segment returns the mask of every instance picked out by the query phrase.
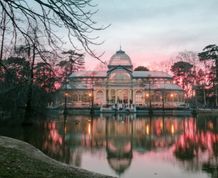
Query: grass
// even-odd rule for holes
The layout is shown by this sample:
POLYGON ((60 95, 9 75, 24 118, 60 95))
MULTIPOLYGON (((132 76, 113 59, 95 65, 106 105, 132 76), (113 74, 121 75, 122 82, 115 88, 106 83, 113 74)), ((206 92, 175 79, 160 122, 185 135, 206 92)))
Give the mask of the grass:
POLYGON ((91 177, 98 178, 104 178, 109 177, 84 170, 67 165, 56 161, 48 157, 38 150, 32 146, 26 143, 9 138, 0 136, 0 177, 3 178, 66 178, 87 178, 91 177))

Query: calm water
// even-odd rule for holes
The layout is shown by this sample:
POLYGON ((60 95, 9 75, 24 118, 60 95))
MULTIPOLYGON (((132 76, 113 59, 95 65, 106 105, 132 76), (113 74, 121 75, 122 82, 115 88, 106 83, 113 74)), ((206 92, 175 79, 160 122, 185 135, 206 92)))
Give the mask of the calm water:
POLYGON ((30 143, 38 148, 51 157, 55 159, 68 164, 104 174, 125 178, 141 177, 182 178, 197 178, 218 177, 218 120, 215 118, 198 118, 186 117, 182 118, 174 117, 137 117, 133 115, 121 115, 117 116, 98 116, 92 118, 88 116, 69 116, 65 119, 61 116, 58 118, 50 118, 43 122, 38 122, 36 126, 29 128, 16 127, 10 128, 0 127, 0 134, 9 136, 23 140, 30 143))

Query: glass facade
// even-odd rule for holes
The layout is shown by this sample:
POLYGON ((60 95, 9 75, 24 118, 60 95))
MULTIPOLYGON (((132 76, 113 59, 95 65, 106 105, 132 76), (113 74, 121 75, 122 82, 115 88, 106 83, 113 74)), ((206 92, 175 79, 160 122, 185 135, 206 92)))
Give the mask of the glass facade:
MULTIPOLYGON (((69 88, 61 90, 62 95, 67 92, 67 101, 68 107, 87 107, 91 105, 102 107, 107 106, 124 106, 124 105, 129 107, 133 106, 144 107, 163 107, 163 106, 167 108, 184 106, 184 92, 181 87, 174 84, 171 76, 164 72, 158 71, 133 71, 132 63, 130 58, 124 51, 120 50, 113 55, 109 61, 108 67, 108 71, 79 71, 72 74, 69 78, 69 88)), ((64 98, 60 96, 55 103, 63 104, 64 98)))

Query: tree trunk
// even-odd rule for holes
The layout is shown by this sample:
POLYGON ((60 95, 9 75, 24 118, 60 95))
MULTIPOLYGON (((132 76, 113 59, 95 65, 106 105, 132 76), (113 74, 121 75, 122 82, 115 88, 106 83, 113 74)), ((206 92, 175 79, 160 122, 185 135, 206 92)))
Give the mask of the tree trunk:
POLYGON ((215 83, 215 102, 217 108, 218 105, 218 95, 217 97, 218 93, 217 91, 218 79, 218 59, 216 59, 215 62, 216 73, 215 76, 216 74, 215 83))
POLYGON ((206 92, 204 87, 203 91, 203 95, 204 103, 204 107, 206 107, 206 92))
POLYGON ((215 105, 217 108, 218 104, 218 99, 217 94, 218 96, 217 87, 217 83, 215 83, 215 105))
POLYGON ((7 13, 3 12, 2 27, 2 37, 1 41, 0 56, 0 63, 2 60, 3 56, 4 42, 5 37, 6 25, 6 14, 7 13))
POLYGON ((216 74, 216 79, 215 80, 217 84, 218 82, 218 59, 216 59, 215 62, 215 66, 216 72, 215 70, 216 74))
MULTIPOLYGON (((34 40, 32 52, 33 54, 31 63, 30 72, 29 82, 28 86, 27 97, 27 101, 25 111, 25 116, 24 120, 23 125, 32 125, 32 123, 31 118, 33 114, 32 105, 32 93, 33 83, 34 73, 34 69, 36 53, 36 37, 33 38, 35 38, 34 40)), ((29 50, 31 50, 30 48, 29 50)))

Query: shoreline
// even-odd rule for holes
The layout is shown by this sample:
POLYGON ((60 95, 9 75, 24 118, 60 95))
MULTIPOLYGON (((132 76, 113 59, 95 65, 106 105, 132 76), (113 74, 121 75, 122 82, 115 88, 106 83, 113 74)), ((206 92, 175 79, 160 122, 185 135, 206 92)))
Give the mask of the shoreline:
POLYGON ((33 146, 25 142, 15 139, 3 136, 0 136, 0 160, 1 164, 0 169, 0 177, 10 178, 14 177, 19 178, 24 178, 22 177, 31 178, 35 177, 42 178, 48 178, 46 177, 59 178, 63 177, 70 178, 89 178, 93 177, 98 178, 112 178, 112 176, 103 175, 98 173, 96 173, 79 168, 74 167, 57 161, 49 157, 33 146))

